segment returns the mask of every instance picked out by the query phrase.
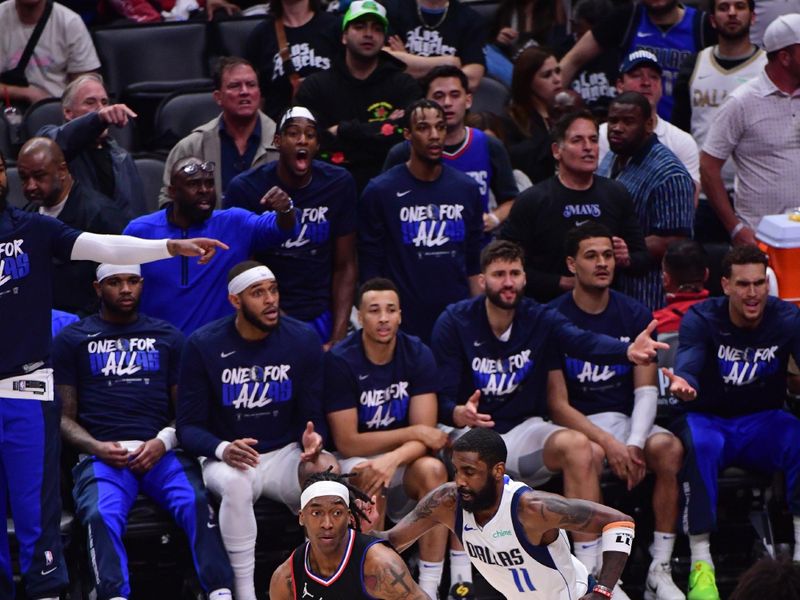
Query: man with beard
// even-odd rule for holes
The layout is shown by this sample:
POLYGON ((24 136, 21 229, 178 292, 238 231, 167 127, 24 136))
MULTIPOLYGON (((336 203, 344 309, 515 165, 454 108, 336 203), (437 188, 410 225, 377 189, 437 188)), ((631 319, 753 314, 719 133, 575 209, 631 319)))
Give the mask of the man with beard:
POLYGON ((429 596, 414 582, 402 558, 379 539, 360 533, 360 519, 366 516, 356 502, 369 502, 369 497, 343 477, 329 472, 312 474, 307 480, 301 497, 299 521, 305 529, 307 539, 293 551, 289 558, 276 569, 272 576, 269 591, 269 600, 291 600, 309 598, 313 600, 351 600, 364 597, 387 600, 431 600, 429 596))
POLYGON ((62 148, 72 174, 82 185, 91 188, 107 197, 129 219, 145 213, 147 204, 141 179, 132 156, 110 136, 109 126, 125 127, 129 120, 138 116, 124 104, 111 104, 101 76, 95 73, 88 73, 77 78, 67 86, 62 97, 62 111, 65 123, 61 125, 44 125, 37 134, 53 139, 62 148))
MULTIPOLYGON (((28 598, 54 600, 68 583, 62 550, 60 533, 61 503, 58 477, 51 476, 59 471, 60 440, 59 427, 61 407, 54 393, 50 359, 53 282, 52 272, 54 259, 64 262, 75 260, 117 263, 138 263, 160 260, 174 255, 199 256, 202 263, 207 263, 224 244, 211 239, 143 240, 127 236, 100 235, 72 229, 57 219, 7 206, 6 201, 8 190, 4 156, 0 152, 0 320, 5 340, 9 340, 0 356, 0 420, 3 443, 0 452, 4 467, 0 477, 0 509, 12 508, 19 548, 19 569, 28 598)), ((15 597, 7 539, 0 539, 0 597, 15 597)), ((0 518, 5 519, 6 513, 0 511, 0 518)))
MULTIPOLYGON (((86 187, 73 178, 61 150, 55 142, 46 138, 33 138, 24 144, 18 156, 18 170, 23 192, 28 202, 24 210, 55 218, 70 227, 99 234, 119 234, 124 228, 128 218, 107 199, 90 187, 86 187)), ((53 307, 84 316, 97 311, 97 299, 92 286, 96 264, 86 261, 56 261, 52 272, 54 287, 53 307)))
POLYGON ((643 0, 639 3, 622 5, 608 14, 587 32, 561 60, 562 75, 565 85, 570 82, 582 66, 608 49, 619 49, 623 56, 639 50, 648 50, 654 54, 664 69, 662 75, 664 93, 658 104, 658 115, 669 121, 672 113, 674 84, 680 66, 687 57, 698 52, 715 41, 716 35, 705 12, 682 4, 677 0, 643 0))
POLYGON ((73 471, 76 514, 90 533, 87 547, 92 549, 92 565, 99 598, 127 599, 131 592, 123 534, 130 509, 140 491, 166 508, 187 534, 201 586, 211 600, 229 600, 233 577, 202 480, 196 460, 173 450, 178 443, 170 420, 177 393, 177 373, 183 337, 172 325, 137 312, 143 284, 139 265, 99 265, 94 286, 100 301, 100 312, 64 329, 53 343, 54 379, 64 407, 60 425, 64 440, 81 453, 81 460, 73 471))
POLYGON ((164 261, 159 265, 149 265, 143 269, 143 275, 148 281, 148 291, 142 297, 142 310, 145 314, 168 321, 187 335, 204 324, 231 313, 232 307, 219 292, 224 289, 227 270, 256 253, 281 244, 294 232, 296 212, 288 195, 282 192, 266 195, 263 200, 268 212, 258 216, 241 208, 215 210, 215 164, 195 157, 190 157, 178 161, 173 168, 168 193, 172 201, 159 211, 134 220, 126 228, 124 232, 138 237, 153 238, 168 235, 180 237, 196 234, 208 235, 229 241, 231 247, 222 260, 215 262, 210 269, 200 270, 186 260, 164 261))
POLYGON ((407 162, 394 167, 372 180, 363 193, 359 209, 359 263, 362 282, 375 277, 387 277, 397 285, 404 312, 403 330, 428 342, 436 318, 447 305, 478 293, 479 258, 483 224, 483 209, 478 184, 469 176, 441 162, 447 121, 441 106, 432 100, 420 99, 405 109, 409 125, 403 136, 410 142, 410 156, 407 162))
POLYGON ((187 339, 181 361, 177 418, 177 434, 183 448, 198 457, 206 457, 202 473, 209 490, 220 497, 219 526, 234 574, 236 600, 255 600, 254 575, 257 525, 252 505, 261 495, 282 503, 296 513, 299 509, 302 483, 312 473, 339 467, 331 454, 322 451, 325 423, 322 408, 322 351, 316 334, 310 326, 280 314, 278 284, 268 268, 254 261, 245 261, 232 268, 228 276, 228 300, 236 310, 235 315, 223 317, 199 329, 187 339))
POLYGON ((520 598, 567 600, 581 598, 585 600, 609 599, 629 555, 634 536, 634 523, 630 517, 614 509, 590 501, 569 499, 553 494, 535 491, 523 483, 512 480, 506 473, 507 448, 502 436, 490 429, 472 429, 453 444, 454 482, 444 484, 426 496, 414 510, 390 530, 371 533, 388 541, 399 551, 403 551, 424 533, 439 525, 445 525, 462 540, 473 564, 493 587, 507 598, 520 598), (603 567, 595 585, 589 590, 587 569, 572 555, 565 530, 593 535, 602 533, 603 567))
MULTIPOLYGON (((548 397, 548 407, 553 422, 583 433, 598 446, 612 471, 630 490, 641 483, 648 469, 656 475, 652 500, 655 525, 651 562, 646 583, 646 595, 654 600, 684 600, 685 596, 672 581, 670 563, 674 546, 678 514, 678 489, 677 474, 684 457, 680 441, 667 430, 654 424, 658 398, 656 365, 598 365, 564 354, 561 362, 562 372, 551 371, 554 393, 548 397)), ((623 340, 632 338, 652 320, 651 313, 641 303, 610 289, 615 267, 613 240, 609 230, 597 223, 586 223, 568 232, 566 238, 568 268, 575 275, 575 289, 549 303, 577 326, 623 340)), ((576 555, 594 573, 600 560, 599 544, 594 557, 583 551, 588 544, 581 544, 581 554, 576 547, 576 555)), ((597 461, 597 478, 602 475, 602 461, 597 461)), ((615 599, 626 595, 615 593, 615 599)))
POLYGON ((672 426, 686 450, 686 461, 680 474, 682 521, 689 536, 692 568, 689 580, 688 600, 718 600, 710 548, 710 532, 715 530, 717 520, 718 472, 732 465, 759 471, 781 471, 785 474, 787 502, 793 516, 795 545, 793 559, 800 562, 800 447, 797 442, 800 431, 800 419, 783 409, 787 396, 787 365, 790 355, 800 360, 800 310, 792 304, 769 296, 766 272, 768 258, 756 246, 735 246, 722 262, 722 286, 726 297, 710 299, 692 306, 682 320, 679 333, 680 341, 673 373, 666 369, 661 370, 671 381, 669 392, 685 402, 681 404, 682 415, 672 426))
POLYGON ((276 195, 288 194, 298 213, 300 232, 277 247, 256 254, 256 259, 270 267, 283 284, 282 308, 286 314, 313 325, 326 349, 343 339, 347 333, 357 275, 355 251, 357 198, 354 179, 345 169, 315 160, 319 147, 316 119, 307 108, 295 106, 282 115, 274 143, 279 153, 278 161, 255 168, 237 177, 231 182, 225 197, 225 207, 238 206, 259 214, 265 210, 264 199, 276 195))
POLYGON ((653 110, 648 100, 638 92, 624 92, 610 102, 608 118, 608 138, 610 150, 598 167, 598 174, 617 180, 625 186, 633 199, 634 209, 641 225, 650 259, 650 265, 641 276, 623 273, 618 280, 618 289, 644 304, 652 311, 662 307, 665 301, 660 269, 661 260, 669 244, 677 240, 690 237, 693 232, 695 185, 689 173, 675 154, 662 144, 653 132, 653 110))

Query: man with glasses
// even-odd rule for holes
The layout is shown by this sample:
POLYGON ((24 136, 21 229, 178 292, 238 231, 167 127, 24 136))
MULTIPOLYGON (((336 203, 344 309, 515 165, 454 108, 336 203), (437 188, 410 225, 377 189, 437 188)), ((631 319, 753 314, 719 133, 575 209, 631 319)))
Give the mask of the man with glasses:
POLYGON ((194 157, 179 160, 172 169, 169 186, 167 190, 170 201, 161 210, 134 220, 127 226, 125 233, 145 238, 188 237, 206 235, 227 241, 230 248, 221 261, 215 261, 211 268, 200 269, 188 260, 170 260, 155 268, 143 268, 142 275, 148 283, 148 289, 142 296, 141 309, 144 313, 170 322, 187 335, 206 323, 232 313, 232 306, 217 292, 225 288, 227 272, 235 265, 252 255, 279 245, 291 235, 295 228, 295 210, 290 198, 284 191, 262 199, 267 210, 261 216, 239 208, 215 210, 216 198, 214 177, 216 164, 194 157))

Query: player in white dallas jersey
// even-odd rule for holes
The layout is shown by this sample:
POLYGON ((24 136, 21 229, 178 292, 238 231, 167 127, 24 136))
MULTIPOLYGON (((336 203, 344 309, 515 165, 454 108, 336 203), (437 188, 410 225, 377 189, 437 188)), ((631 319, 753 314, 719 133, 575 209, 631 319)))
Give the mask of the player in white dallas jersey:
POLYGON ((474 428, 453 444, 453 463, 456 470, 454 483, 447 483, 430 492, 414 510, 389 531, 371 533, 387 540, 401 552, 428 530, 442 523, 461 538, 473 564, 493 587, 507 598, 523 597, 538 600, 608 600, 629 555, 634 533, 632 519, 619 511, 593 502, 572 499, 533 490, 524 484, 511 480, 505 473, 506 447, 501 436, 491 429, 474 428), (589 591, 587 570, 570 552, 569 542, 565 530, 602 534, 603 566, 595 586, 589 591))

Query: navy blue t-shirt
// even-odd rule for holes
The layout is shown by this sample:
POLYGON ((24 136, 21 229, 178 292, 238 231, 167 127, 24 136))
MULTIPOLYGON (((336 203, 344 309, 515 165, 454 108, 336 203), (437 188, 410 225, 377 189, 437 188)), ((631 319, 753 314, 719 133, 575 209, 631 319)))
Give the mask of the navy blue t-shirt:
POLYGON ((325 413, 355 408, 358 410, 358 432, 390 430, 409 426, 409 406, 411 397, 428 393, 436 393, 438 387, 435 362, 431 350, 416 337, 398 331, 394 356, 388 364, 376 365, 367 358, 364 350, 362 332, 356 331, 334 347, 325 357, 325 413))
POLYGON ((466 401, 476 389, 480 389, 479 411, 492 415, 497 432, 505 433, 529 417, 546 415, 546 392, 548 371, 559 368, 560 353, 568 353, 603 364, 616 364, 626 362, 628 344, 578 328, 555 310, 524 297, 517 307, 508 341, 499 340, 491 330, 485 307, 486 298, 482 295, 450 305, 439 318, 434 329, 432 346, 439 370, 440 385, 439 400, 439 420, 451 425, 453 409, 466 401))
POLYGON ((313 421, 317 432, 324 436, 325 424, 322 408, 322 353, 318 335, 311 327, 290 317, 282 316, 277 327, 263 341, 253 342, 244 340, 235 328, 235 315, 219 319, 196 330, 186 341, 180 366, 177 433, 183 448, 194 455, 212 457, 220 442, 250 437, 260 441, 255 447, 261 454, 299 441, 306 422, 313 421))
POLYGON ((786 397, 786 371, 790 352, 800 363, 800 310, 792 304, 773 297, 768 297, 762 321, 754 331, 737 327, 730 321, 728 299, 723 297, 710 299, 692 306, 682 320, 679 332, 679 345, 674 372, 683 377, 697 390, 697 398, 693 401, 679 403, 678 407, 686 411, 706 412, 727 417, 754 413, 759 411, 782 408, 786 397))
POLYGON ((435 321, 447 304, 469 297, 468 277, 479 273, 479 258, 482 234, 482 202, 478 185, 471 177, 444 164, 439 179, 431 182, 420 181, 412 175, 405 164, 394 167, 370 181, 362 196, 358 216, 360 277, 363 282, 376 276, 388 277, 398 286, 403 314, 402 330, 428 341, 435 321))
POLYGON ((2 325, 4 348, 0 355, 0 378, 21 374, 34 369, 36 363, 47 361, 50 353, 53 267, 53 257, 64 262, 69 261, 75 241, 81 232, 69 227, 57 219, 9 207, 0 212, 0 317, 2 325))
MULTIPOLYGON (((569 395, 569 403, 583 414, 588 415, 605 412, 619 412, 630 415, 633 408, 633 365, 627 361, 614 365, 600 365, 565 354, 562 358, 562 364, 569 395)), ((650 323, 653 317, 644 305, 623 294, 610 290, 609 304, 601 314, 590 314, 583 311, 575 303, 572 292, 568 292, 547 304, 560 312, 576 326, 593 332, 605 334, 630 344, 650 323)))
POLYGON ((77 388, 78 400, 77 421, 98 441, 151 440, 171 420, 170 387, 177 384, 179 360, 184 337, 175 327, 164 321, 140 314, 135 323, 120 325, 107 322, 98 315, 92 315, 63 329, 53 342, 53 355, 54 378, 57 385, 68 385, 77 388))
POLYGON ((312 179, 305 187, 298 189, 288 187, 279 180, 277 173, 277 161, 250 170, 234 178, 226 191, 224 202, 226 207, 240 207, 259 214, 264 213, 264 206, 259 203, 265 193, 275 185, 289 193, 297 210, 300 231, 278 246, 256 253, 256 259, 270 267, 276 275, 281 291, 281 307, 287 314, 304 321, 311 321, 330 308, 335 238, 355 233, 357 196, 355 181, 347 170, 314 159, 312 163, 312 179))

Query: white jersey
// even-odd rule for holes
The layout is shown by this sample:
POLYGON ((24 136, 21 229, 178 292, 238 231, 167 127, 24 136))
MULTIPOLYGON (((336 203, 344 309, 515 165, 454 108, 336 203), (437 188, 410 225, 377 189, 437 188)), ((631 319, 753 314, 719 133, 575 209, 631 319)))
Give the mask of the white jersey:
POLYGON ((456 530, 473 564, 493 588, 509 599, 524 597, 545 600, 576 600, 586 592, 588 574, 585 567, 571 554, 569 541, 565 532, 560 529, 557 539, 548 545, 536 545, 527 540, 523 527, 517 517, 518 504, 522 495, 531 488, 523 483, 513 481, 506 474, 501 502, 495 515, 482 527, 478 526, 472 513, 461 509, 460 499, 456 516, 456 530))
MULTIPOLYGON (((694 70, 689 80, 689 88, 691 108, 691 132, 698 145, 702 147, 710 126, 720 106, 730 92, 759 74, 767 63, 766 54, 761 48, 748 60, 734 68, 729 70, 722 68, 714 56, 715 46, 705 48, 698 54, 694 70)), ((722 170, 722 176, 726 189, 732 190, 734 186, 735 167, 730 157, 725 163, 722 170)))

